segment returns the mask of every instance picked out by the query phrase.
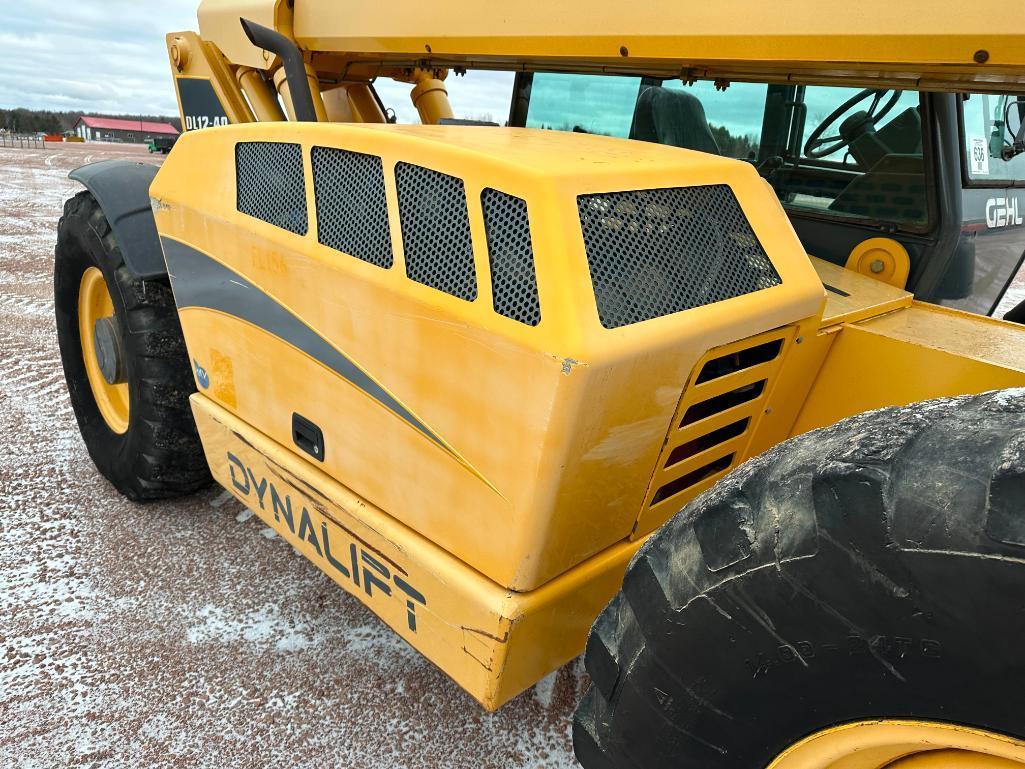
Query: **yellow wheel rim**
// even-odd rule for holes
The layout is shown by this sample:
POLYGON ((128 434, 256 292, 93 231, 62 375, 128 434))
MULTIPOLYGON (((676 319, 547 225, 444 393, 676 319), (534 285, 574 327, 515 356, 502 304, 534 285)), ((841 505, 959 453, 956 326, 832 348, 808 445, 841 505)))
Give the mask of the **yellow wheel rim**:
POLYGON ((127 432, 129 421, 129 395, 127 383, 111 385, 105 380, 97 359, 94 342, 94 326, 99 319, 114 316, 113 303, 102 273, 97 267, 89 267, 83 275, 80 286, 78 309, 79 330, 86 373, 94 399, 100 413, 107 425, 114 433, 121 434, 127 432))
POLYGON ((1025 742, 981 730, 949 724, 890 720, 855 723, 824 730, 791 746, 770 764, 769 769, 1023 769, 1025 765, 1025 742))

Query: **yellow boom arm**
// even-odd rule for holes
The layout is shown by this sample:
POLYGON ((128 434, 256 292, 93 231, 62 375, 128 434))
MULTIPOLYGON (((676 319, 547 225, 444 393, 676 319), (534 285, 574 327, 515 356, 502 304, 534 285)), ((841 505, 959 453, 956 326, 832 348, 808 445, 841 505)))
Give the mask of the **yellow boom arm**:
POLYGON ((425 12, 422 2, 395 0, 386 4, 296 0, 292 7, 282 0, 203 0, 199 10, 201 36, 215 45, 234 65, 263 69, 273 65, 268 56, 249 42, 238 23, 243 16, 292 37, 309 56, 316 71, 337 76, 364 67, 392 70, 417 66, 615 72, 690 78, 799 78, 804 82, 876 82, 922 90, 1013 90, 1025 78, 1025 14, 1010 12, 1006 3, 984 2, 967 14, 962 0, 880 0, 828 5, 807 0, 779 0, 768 13, 763 0, 734 0, 722 3, 646 3, 625 7, 621 2, 594 0, 583 13, 580 4, 547 0, 523 0, 512 14, 503 3, 442 3, 425 12))

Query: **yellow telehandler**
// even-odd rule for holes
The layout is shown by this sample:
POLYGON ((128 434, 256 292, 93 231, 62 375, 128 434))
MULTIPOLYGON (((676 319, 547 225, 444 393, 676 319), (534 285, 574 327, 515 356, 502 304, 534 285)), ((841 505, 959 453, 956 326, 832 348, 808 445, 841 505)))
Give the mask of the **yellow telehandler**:
POLYGON ((1003 3, 908 0, 827 6, 806 1, 631 5, 527 0, 513 9, 491 3, 349 5, 319 0, 202 0, 198 32, 170 33, 166 43, 185 132, 160 168, 122 161, 86 165, 71 174, 87 188, 66 203, 56 250, 55 301, 61 354, 76 418, 96 467, 124 495, 140 501, 191 493, 214 479, 491 711, 585 649, 592 685, 575 713, 574 747, 585 768, 1008 769, 1025 764, 1025 610, 1025 390, 1025 302, 994 320, 1025 253, 1025 17, 1003 3), (456 119, 445 84, 473 69, 514 72, 507 126, 456 119), (423 125, 393 125, 374 83, 404 83, 423 125))

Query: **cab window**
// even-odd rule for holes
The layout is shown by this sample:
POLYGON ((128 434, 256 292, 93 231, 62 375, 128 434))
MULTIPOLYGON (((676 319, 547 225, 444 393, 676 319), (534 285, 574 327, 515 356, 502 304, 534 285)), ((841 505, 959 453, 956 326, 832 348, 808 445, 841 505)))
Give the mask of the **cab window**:
POLYGON ((929 214, 919 94, 885 89, 866 89, 775 84, 658 81, 633 77, 536 73, 530 78, 525 126, 591 132, 671 145, 736 158, 752 163, 775 190, 784 206, 794 214, 891 226, 920 232, 928 228, 929 214))
POLYGON ((700 101, 719 152, 724 156, 754 161, 758 155, 768 88, 765 84, 733 83, 726 89, 719 89, 711 81, 698 81, 688 86, 679 81, 665 81, 662 86, 668 89, 690 93, 700 101))
POLYGON ((635 77, 588 75, 543 74, 534 77, 526 119, 526 127, 593 133, 626 138, 629 134, 634 107, 638 97, 642 79, 635 77))
POLYGON ((788 208, 827 215, 892 224, 918 230, 928 222, 928 206, 919 95, 915 92, 818 86, 797 87, 795 113, 790 130, 790 143, 779 156, 780 169, 775 175, 774 186, 788 208))
POLYGON ((1025 116, 1025 103, 1007 95, 991 94, 969 94, 962 101, 962 134, 966 171, 971 182, 1001 184, 1025 179, 1025 154, 1018 154, 1006 159, 1003 151, 1011 146, 1025 116))

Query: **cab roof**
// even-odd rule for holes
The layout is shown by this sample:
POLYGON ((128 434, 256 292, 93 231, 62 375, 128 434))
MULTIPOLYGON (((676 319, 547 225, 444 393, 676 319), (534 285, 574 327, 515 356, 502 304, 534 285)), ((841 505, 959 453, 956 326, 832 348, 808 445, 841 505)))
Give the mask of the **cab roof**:
POLYGON ((620 0, 592 0, 584 5, 566 0, 522 0, 515 4, 443 1, 426 9, 420 0, 343 4, 328 0, 205 0, 199 8, 200 33, 236 64, 266 69, 269 60, 242 34, 240 15, 292 36, 311 55, 317 71, 342 70, 353 65, 461 67, 517 70, 602 72, 667 77, 864 84, 877 83, 918 90, 1025 92, 1025 13, 1007 2, 948 0, 873 0, 839 3, 805 0, 726 0, 709 3, 624 3, 620 0))

